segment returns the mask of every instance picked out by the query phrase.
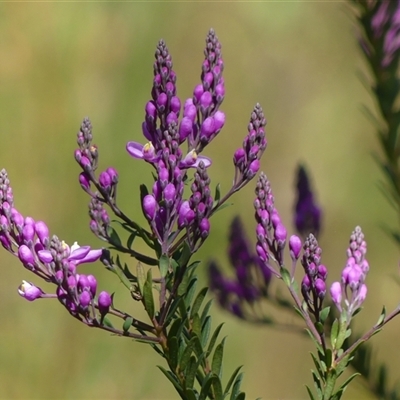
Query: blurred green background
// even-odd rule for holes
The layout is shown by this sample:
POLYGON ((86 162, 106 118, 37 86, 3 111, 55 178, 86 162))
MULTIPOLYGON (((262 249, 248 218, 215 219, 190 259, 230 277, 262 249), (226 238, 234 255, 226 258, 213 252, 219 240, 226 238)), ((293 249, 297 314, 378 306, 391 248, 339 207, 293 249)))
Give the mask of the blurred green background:
MULTIPOLYGON (((225 190, 229 187, 233 172, 231 156, 246 134, 249 116, 254 104, 260 102, 268 119, 267 132, 269 145, 262 161, 262 168, 271 180, 278 208, 287 226, 291 226, 294 195, 294 171, 299 160, 306 163, 324 209, 323 233, 319 242, 323 249, 323 261, 329 268, 329 282, 337 280, 344 263, 349 235, 356 225, 361 225, 369 245, 369 295, 357 325, 359 331, 368 328, 376 321, 383 303, 391 310, 398 304, 400 290, 391 275, 398 273, 398 250, 379 227, 397 220, 377 188, 380 173, 370 154, 379 151, 373 128, 361 111, 362 105, 374 106, 358 75, 366 72, 355 38, 355 30, 346 4, 342 2, 225 2, 55 3, 1 3, 0 8, 0 167, 7 168, 14 192, 16 206, 21 213, 47 222, 52 232, 68 242, 101 246, 88 229, 87 197, 78 184, 79 169, 73 158, 77 132, 84 115, 90 117, 94 127, 94 141, 99 146, 101 170, 113 165, 120 173, 120 203, 127 214, 141 220, 137 186, 150 176, 150 170, 126 154, 125 143, 129 140, 143 141, 140 128, 146 101, 150 98, 153 56, 158 39, 164 38, 172 55, 178 79, 178 94, 184 99, 190 96, 199 79, 205 36, 212 26, 222 42, 225 65, 226 99, 222 107, 227 117, 226 126, 206 152, 214 161, 210 171, 214 185, 219 181, 225 190)), ((163 362, 149 347, 96 330, 91 330, 73 319, 56 301, 25 302, 15 291, 23 278, 41 284, 9 254, 3 251, 0 262, 0 399, 176 399, 172 387, 154 366, 163 362)), ((310 384, 310 342, 291 333, 247 325, 215 309, 214 323, 226 321, 223 334, 227 335, 225 377, 242 363, 245 371, 244 389, 250 398, 279 399, 307 398, 304 383, 310 384)), ((224 263, 228 222, 237 213, 241 213, 250 234, 254 228, 252 201, 254 184, 250 184, 235 197, 233 206, 216 215, 212 227, 212 237, 198 256, 212 256, 224 263)), ((392 381, 398 379, 399 361, 393 354, 400 323, 395 321, 373 340, 377 360, 389 362, 392 381)), ((100 290, 115 291, 117 304, 133 313, 137 312, 119 283, 97 263, 81 269, 98 277, 100 290)), ((346 399, 369 398, 359 378, 344 395, 346 399)))

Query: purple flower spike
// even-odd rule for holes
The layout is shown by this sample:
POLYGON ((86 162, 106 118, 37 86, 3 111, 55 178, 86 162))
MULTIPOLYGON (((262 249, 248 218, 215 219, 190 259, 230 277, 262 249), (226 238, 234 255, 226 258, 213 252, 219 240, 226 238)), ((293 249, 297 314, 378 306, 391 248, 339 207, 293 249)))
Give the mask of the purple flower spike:
POLYGON ((352 316, 361 306, 366 297, 367 291, 367 286, 364 284, 367 272, 363 268, 366 262, 365 258, 367 247, 361 228, 357 226, 350 237, 350 243, 347 252, 348 259, 342 273, 342 278, 340 283, 336 282, 330 287, 331 298, 341 313, 344 307, 346 311, 347 323, 349 324, 352 316), (341 303, 343 297, 345 299, 345 308, 341 303))
POLYGON ((279 215, 274 205, 274 199, 271 187, 267 177, 263 172, 260 173, 255 191, 256 195, 256 198, 254 202, 255 212, 255 217, 258 224, 256 229, 257 239, 257 251, 260 256, 264 258, 264 253, 266 256, 266 263, 269 258, 268 253, 271 253, 281 267, 284 263, 283 258, 283 253, 286 242, 287 233, 286 229, 280 220, 279 215))
POLYGON ((311 190, 308 176, 304 167, 300 165, 297 171, 297 182, 296 186, 297 190, 297 199, 295 204, 294 223, 297 230, 303 238, 305 237, 310 233, 317 237, 320 231, 321 225, 321 210, 315 201, 313 193, 311 190))
POLYGON ((225 120, 225 115, 219 109, 225 95, 224 81, 222 75, 224 65, 221 54, 221 46, 213 29, 210 29, 206 39, 205 58, 202 67, 201 79, 202 83, 196 86, 193 92, 192 102, 185 101, 184 114, 193 118, 197 115, 197 120, 193 119, 194 125, 193 129, 188 137, 189 149, 194 149, 199 153, 208 145, 223 127, 225 120), (190 107, 194 105, 196 112, 190 107))
POLYGON ((236 190, 238 190, 249 182, 257 173, 260 167, 260 163, 259 161, 266 148, 267 144, 264 127, 266 126, 266 120, 262 109, 260 105, 256 104, 251 115, 248 127, 248 133, 243 142, 243 148, 237 150, 234 154, 233 160, 235 168, 235 176, 234 183, 236 190))
POLYGON ((28 282, 24 280, 20 286, 19 285, 18 292, 22 298, 23 296, 26 300, 31 301, 33 301, 37 299, 42 297, 43 293, 44 294, 42 290, 31 283, 28 282))
POLYGON ((240 219, 239 217, 235 217, 231 223, 229 237, 229 249, 228 254, 231 265, 235 271, 235 279, 226 278, 214 262, 209 264, 210 287, 212 291, 216 293, 219 303, 230 312, 239 317, 247 319, 246 307, 245 306, 246 302, 250 307, 248 309, 253 310, 252 304, 262 298, 268 296, 268 289, 272 274, 271 269, 257 255, 252 253, 240 219), (238 309, 241 312, 237 313, 238 309))
POLYGON ((326 284, 327 272, 326 267, 320 264, 322 249, 320 248, 316 239, 311 233, 305 241, 303 246, 304 252, 301 261, 305 274, 305 278, 309 283, 309 289, 306 291, 301 291, 309 309, 314 315, 317 321, 318 320, 322 305, 326 292, 326 284))

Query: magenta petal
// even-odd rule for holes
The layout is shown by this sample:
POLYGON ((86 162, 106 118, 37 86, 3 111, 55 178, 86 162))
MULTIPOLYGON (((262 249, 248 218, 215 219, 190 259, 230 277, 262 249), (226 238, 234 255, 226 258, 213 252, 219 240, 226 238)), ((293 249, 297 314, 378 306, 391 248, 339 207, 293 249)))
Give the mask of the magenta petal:
POLYGON ((203 162, 206 168, 210 166, 212 163, 211 159, 205 156, 199 155, 196 160, 195 163, 190 167, 197 167, 201 161, 203 162))
POLYGON ((68 258, 69 261, 73 261, 77 260, 79 261, 83 259, 87 256, 90 251, 90 246, 82 246, 71 252, 70 256, 68 258))
POLYGON ((48 250, 41 250, 37 253, 40 261, 44 263, 49 263, 53 261, 53 258, 50 251, 48 250))
POLYGON ((132 157, 141 159, 145 158, 143 156, 143 150, 144 146, 141 144, 137 142, 128 142, 126 146, 126 148, 128 152, 132 157))
POLYGON ((95 250, 90 250, 84 258, 79 260, 79 261, 77 264, 85 263, 97 261, 101 256, 103 251, 101 250, 103 249, 99 249, 95 250))

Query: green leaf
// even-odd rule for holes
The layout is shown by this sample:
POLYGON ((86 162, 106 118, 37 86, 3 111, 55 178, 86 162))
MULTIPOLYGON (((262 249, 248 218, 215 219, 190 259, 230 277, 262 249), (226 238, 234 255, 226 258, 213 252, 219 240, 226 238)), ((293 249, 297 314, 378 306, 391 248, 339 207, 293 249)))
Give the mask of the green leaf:
POLYGON ((161 371, 173 385, 181 397, 182 398, 184 398, 184 394, 183 389, 180 384, 179 382, 173 373, 170 371, 165 370, 163 367, 158 365, 157 367, 161 370, 161 371))
POLYGON ((245 394, 244 392, 240 392, 235 398, 235 400, 245 400, 245 394))
POLYGON ((172 337, 167 341, 168 345, 168 356, 169 364, 173 371, 174 372, 176 371, 178 363, 178 354, 179 350, 178 343, 178 338, 176 337, 172 337))
POLYGON ((118 234, 114 228, 110 226, 108 228, 108 234, 110 239, 109 242, 112 245, 116 247, 123 247, 122 244, 121 240, 118 234))
POLYGON ((193 316, 199 312, 200 308, 209 288, 205 287, 201 289, 196 297, 196 299, 194 300, 192 308, 191 307, 190 317, 193 318, 193 316))
MULTIPOLYGON (((171 320, 177 317, 177 313, 178 307, 180 310, 180 304, 183 304, 184 306, 184 302, 182 298, 180 297, 178 297, 174 299, 168 311, 167 315, 165 319, 164 326, 166 327, 170 324, 171 320)), ((183 315, 182 316, 182 321, 187 318, 183 315)), ((186 311, 185 314, 186 316, 186 311)))
POLYGON ((326 399, 330 399, 333 392, 337 377, 336 371, 335 369, 331 369, 328 374, 325 386, 324 393, 323 392, 325 400, 326 399))
POLYGON ((185 266, 188 264, 188 263, 192 255, 192 253, 189 246, 187 242, 184 242, 182 248, 179 259, 177 260, 180 267, 185 266))
POLYGON ((153 319, 155 311, 154 306, 154 300, 152 290, 152 273, 151 269, 148 269, 147 274, 147 278, 144 284, 143 289, 143 298, 145 309, 151 319, 153 319))
MULTIPOLYGON (((358 376, 361 376, 361 374, 357 372, 357 373, 352 374, 340 387, 338 390, 339 393, 339 391, 343 393, 346 389, 350 382, 358 376)), ((336 395, 337 391, 335 394, 336 395)), ((340 398, 339 396, 338 398, 340 398)), ((341 397, 341 394, 340 395, 341 397)))
POLYGON ((221 192, 220 191, 220 184, 218 183, 215 189, 214 202, 216 202, 216 205, 220 199, 221 192))
POLYGON ((185 348, 179 361, 179 366, 181 371, 184 371, 186 368, 190 359, 190 357, 192 354, 194 350, 196 337, 194 337, 187 343, 186 348, 185 348))
POLYGON ((333 323, 332 323, 330 339, 331 341, 331 345, 333 349, 336 349, 337 335, 338 337, 339 329, 339 323, 338 319, 335 319, 333 323))
POLYGON ((231 376, 228 382, 224 391, 224 396, 226 396, 228 394, 231 387, 236 377, 240 370, 241 370, 242 366, 238 366, 240 367, 237 367, 231 376))
POLYGON ((215 376, 212 382, 212 386, 215 400, 223 400, 224 398, 223 394, 222 385, 220 378, 217 376, 215 376))
POLYGON ((223 351, 224 349, 225 337, 221 342, 216 348, 213 357, 212 361, 211 370, 219 377, 221 377, 221 373, 223 357, 223 351))
MULTIPOLYGON (((191 304, 196 290, 197 282, 197 277, 193 277, 189 282, 185 295, 184 300, 187 307, 189 308, 191 304)), ((178 290, 178 295, 179 293, 179 288, 178 290)))
POLYGON ((281 277, 285 284, 289 287, 290 287, 291 283, 291 279, 289 271, 284 267, 282 267, 284 266, 280 267, 280 271, 281 277))
POLYGON ((209 312, 211 306, 213 302, 212 298, 211 300, 208 301, 203 309, 201 316, 201 321, 203 325, 205 320, 208 316, 209 312))
POLYGON ((132 248, 132 245, 137 235, 137 232, 135 231, 132 233, 131 233, 127 240, 127 248, 130 249, 132 248))
POLYGON ((103 325, 107 327, 114 328, 114 327, 110 320, 106 317, 104 317, 101 322, 102 324, 103 325))
POLYGON ((166 276, 169 270, 169 259, 167 255, 164 254, 160 256, 159 263, 159 268, 162 279, 163 278, 166 276))
POLYGON ((209 373, 205 378, 203 382, 198 400, 205 400, 209 394, 210 389, 213 382, 214 377, 213 374, 209 373))
POLYGON ((143 297, 144 289, 144 284, 146 280, 145 270, 140 262, 138 262, 136 269, 137 275, 137 279, 140 293, 143 297))
POLYGON ((200 317, 197 315, 199 314, 195 314, 191 322, 191 330, 196 336, 201 337, 201 324, 200 317))
POLYGON ((202 347, 206 348, 205 347, 208 341, 210 335, 211 329, 211 316, 207 316, 207 317, 202 326, 201 331, 201 336, 200 338, 202 347))
POLYGON ((230 398, 230 400, 235 400, 236 398, 240 393, 240 388, 243 377, 243 373, 239 373, 237 377, 234 382, 230 398))
POLYGON ((381 314, 376 324, 375 323, 375 327, 381 326, 384 321, 384 320, 386 316, 386 308, 387 307, 383 306, 381 314))
POLYGON ((330 306, 329 306, 325 307, 325 308, 321 310, 320 315, 320 320, 322 324, 324 324, 326 320, 329 315, 330 310, 330 306))
POLYGON ((198 363, 195 356, 193 354, 190 358, 184 373, 185 380, 184 383, 186 389, 190 389, 193 388, 196 375, 196 372, 198 368, 198 363))
POLYGON ((205 356, 205 354, 200 341, 199 337, 195 335, 192 339, 193 339, 194 343, 194 351, 198 359, 203 359, 205 356))
POLYGON ((181 318, 177 318, 172 324, 168 332, 167 340, 167 344, 169 340, 175 337, 179 337, 180 336, 184 323, 183 325, 182 320, 181 318))
POLYGON ((322 367, 319 361, 313 353, 310 353, 313 360, 315 366, 317 370, 319 377, 322 378, 324 377, 324 372, 325 372, 322 367))
POLYGON ((218 325, 213 334, 210 341, 207 351, 208 354, 212 354, 211 353, 213 349, 219 334, 224 324, 225 323, 220 323, 222 324, 218 325))
POLYGON ((343 372, 350 362, 353 357, 349 354, 343 358, 336 366, 336 367, 337 376, 340 376, 342 372, 343 372))
POLYGON ((306 385, 306 388, 308 393, 311 400, 316 400, 313 394, 312 393, 310 388, 306 385))
POLYGON ((184 399, 189 400, 197 400, 197 396, 194 390, 192 389, 186 389, 185 391, 185 395, 184 399))
POLYGON ((124 322, 123 325, 122 330, 123 328, 124 333, 127 333, 132 325, 133 319, 132 317, 127 317, 124 322))
POLYGON ((328 368, 329 369, 332 365, 332 350, 328 348, 327 348, 325 352, 325 363, 328 368))
POLYGON ((317 392, 317 395, 319 399, 322 399, 323 397, 321 387, 321 381, 319 377, 318 377, 314 371, 312 371, 312 375, 314 383, 314 386, 317 392))

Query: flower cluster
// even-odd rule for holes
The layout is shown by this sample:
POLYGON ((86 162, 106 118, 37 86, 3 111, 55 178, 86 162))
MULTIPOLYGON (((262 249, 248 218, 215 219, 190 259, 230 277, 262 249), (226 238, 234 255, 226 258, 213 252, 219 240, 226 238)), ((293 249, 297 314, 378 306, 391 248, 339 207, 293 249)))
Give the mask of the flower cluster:
POLYGON ((362 231, 360 227, 356 227, 350 238, 350 243, 347 252, 347 260, 346 265, 342 271, 341 282, 334 282, 331 286, 330 291, 333 302, 341 313, 345 310, 346 316, 346 321, 349 322, 353 314, 360 308, 366 297, 367 293, 367 287, 364 282, 369 269, 368 261, 365 258, 367 247, 362 231))
POLYGON ((0 242, 4 248, 19 259, 25 268, 46 281, 56 285, 55 294, 47 293, 30 282, 23 281, 18 290, 20 295, 30 301, 40 298, 57 298, 73 316, 89 324, 97 324, 108 311, 111 304, 111 295, 104 291, 97 295, 97 282, 95 276, 78 273, 78 266, 83 263, 88 263, 96 261, 102 256, 103 249, 93 250, 88 246, 79 247, 76 243, 70 247, 55 236, 50 238, 48 226, 42 221, 36 221, 30 217, 23 217, 14 206, 12 190, 6 171, 3 169, 0 173, 0 242), (100 320, 96 313, 96 308, 100 313, 100 320))
POLYGON ((152 165, 156 171, 155 181, 151 191, 146 190, 142 198, 143 212, 150 225, 152 233, 161 246, 162 254, 169 254, 175 247, 176 240, 182 230, 186 230, 186 236, 190 249, 194 252, 198 249, 209 234, 210 228, 209 219, 215 210, 229 197, 251 180, 259 169, 259 160, 266 146, 264 127, 266 123, 261 107, 258 103, 252 113, 247 135, 244 141, 243 148, 235 153, 234 162, 236 173, 232 188, 223 199, 216 198, 215 204, 210 191, 210 179, 206 170, 211 164, 211 160, 200 154, 222 129, 225 121, 225 114, 219 109, 225 94, 224 80, 222 74, 224 67, 221 51, 221 46, 215 33, 211 28, 206 39, 205 58, 202 65, 201 82, 194 88, 192 97, 184 101, 182 117, 181 113, 181 101, 177 94, 176 79, 171 56, 163 40, 158 43, 155 55, 153 84, 151 98, 145 106, 145 119, 142 125, 143 134, 148 141, 145 145, 131 141, 126 146, 128 152, 132 157, 144 160, 152 165), (196 168, 193 182, 190 187, 192 193, 189 199, 184 199, 184 187, 188 179, 188 168, 196 168), (186 142, 189 152, 185 155, 180 147, 186 142))
POLYGON ((308 176, 304 166, 300 165, 297 171, 297 180, 296 184, 297 194, 297 198, 295 203, 294 224, 298 232, 303 238, 307 237, 311 232, 317 238, 320 231, 321 225, 321 210, 315 201, 313 192, 312 192, 308 176))
POLYGON ((278 212, 274 204, 274 198, 269 180, 265 174, 261 171, 256 188, 256 199, 254 200, 255 216, 257 223, 256 233, 257 237, 257 246, 256 244, 257 253, 262 261, 275 275, 279 276, 279 274, 269 262, 271 257, 278 262, 278 266, 283 266, 283 252, 285 247, 287 236, 287 231, 281 220, 278 212))
MULTIPOLYGON (((372 35, 374 41, 382 42, 382 48, 383 54, 376 54, 372 57, 379 57, 381 60, 381 66, 385 68, 390 67, 393 62, 396 63, 399 57, 400 45, 400 1, 382 0, 384 1, 368 1, 368 7, 369 15, 371 15, 370 22, 370 27, 372 35)), ((362 39, 362 46, 367 56, 372 56, 373 50, 372 49, 369 43, 362 39)), ((367 16, 365 20, 366 22, 369 18, 367 16)))
POLYGON ((323 301, 326 293, 326 280, 328 272, 326 267, 321 262, 321 255, 322 251, 316 239, 313 234, 310 234, 304 243, 303 250, 303 255, 301 259, 301 263, 304 269, 305 274, 301 283, 301 291, 308 308, 316 318, 318 321, 318 315, 322 308, 323 301))
POLYGON ((249 319, 250 317, 245 308, 245 304, 252 304, 262 298, 268 296, 268 289, 271 278, 271 272, 260 259, 257 255, 251 252, 247 237, 240 219, 237 215, 233 220, 230 227, 229 240, 229 247, 228 254, 230 263, 235 272, 235 278, 230 278, 226 277, 215 262, 211 262, 209 266, 209 277, 211 290, 215 292, 218 301, 221 306, 239 317, 249 319))

